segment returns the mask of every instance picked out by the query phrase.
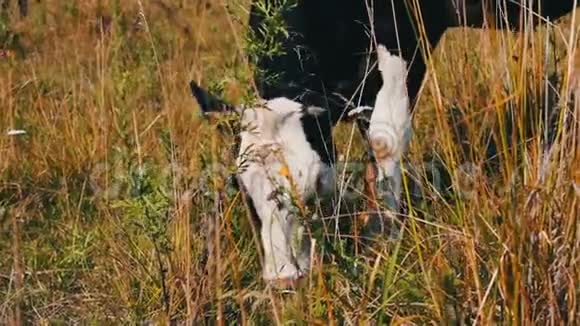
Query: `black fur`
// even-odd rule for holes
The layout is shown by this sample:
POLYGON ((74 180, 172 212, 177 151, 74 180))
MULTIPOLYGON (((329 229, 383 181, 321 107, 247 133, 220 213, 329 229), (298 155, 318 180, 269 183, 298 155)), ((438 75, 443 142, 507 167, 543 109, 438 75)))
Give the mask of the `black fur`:
POLYGON ((318 115, 308 114, 304 114, 301 119, 302 127, 307 140, 314 151, 316 151, 323 163, 330 164, 335 162, 335 151, 334 144, 332 140, 332 125, 331 118, 327 110, 325 113, 318 115))
MULTIPOLYGON (((376 68, 371 69, 365 81, 365 70, 369 56, 374 60, 374 46, 369 47, 374 41, 369 36, 373 30, 377 42, 386 46, 389 50, 402 56, 410 64, 407 82, 410 99, 413 103, 420 88, 426 69, 424 54, 427 47, 436 45, 447 28, 462 25, 477 27, 484 25, 484 10, 506 14, 496 14, 496 27, 517 29, 522 19, 522 3, 535 9, 531 1, 507 1, 465 0, 418 0, 420 8, 412 8, 413 1, 397 0, 297 0, 297 6, 283 13, 290 37, 279 32, 279 40, 285 53, 281 55, 259 57, 256 63, 260 73, 256 77, 261 98, 268 99, 282 96, 294 97, 292 90, 307 90, 326 96, 337 93, 346 98, 354 98, 356 104, 372 106, 382 82, 376 68), (420 41, 419 24, 413 12, 419 12, 423 22, 427 42, 420 41), (280 76, 273 82, 261 73, 280 76), (465 10, 466 15, 457 15, 465 10), (364 84, 362 90, 358 87, 364 84)), ((545 0, 540 10, 540 16, 555 19, 573 10, 574 0, 545 0)), ((262 28, 267 28, 267 20, 254 4, 250 17, 250 28, 259 41, 262 28)), ((333 112, 333 116, 341 116, 344 106, 330 100, 327 106, 333 112)), ((270 6, 275 7, 276 0, 255 0, 268 2, 270 6)))

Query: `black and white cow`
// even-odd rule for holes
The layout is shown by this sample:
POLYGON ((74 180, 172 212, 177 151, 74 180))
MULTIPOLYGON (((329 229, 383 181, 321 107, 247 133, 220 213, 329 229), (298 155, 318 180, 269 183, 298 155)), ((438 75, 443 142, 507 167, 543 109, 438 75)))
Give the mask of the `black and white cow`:
MULTIPOLYGON (((260 220, 262 241, 265 256, 263 276, 266 281, 293 281, 303 276, 310 268, 310 245, 295 202, 297 196, 303 203, 326 192, 333 193, 335 184, 333 165, 335 161, 332 128, 340 120, 347 116, 370 113, 370 119, 359 125, 370 146, 376 174, 376 195, 387 207, 375 215, 381 220, 398 211, 401 182, 400 161, 407 148, 411 130, 410 114, 426 71, 425 48, 435 46, 448 28, 456 26, 481 26, 486 22, 495 26, 516 29, 523 22, 558 18, 573 9, 575 0, 518 1, 506 0, 296 0, 296 4, 282 13, 288 32, 276 34, 283 50, 279 55, 261 57, 256 63, 259 71, 278 76, 274 82, 259 73, 256 79, 260 101, 247 108, 235 108, 220 102, 192 81, 190 86, 203 111, 238 111, 243 123, 250 126, 241 133, 239 182, 246 192, 250 206, 260 220), (493 21, 486 21, 486 12, 495 13, 493 21)), ((254 0, 250 18, 250 27, 259 41, 272 13, 267 11, 283 1, 274 0, 254 0)))

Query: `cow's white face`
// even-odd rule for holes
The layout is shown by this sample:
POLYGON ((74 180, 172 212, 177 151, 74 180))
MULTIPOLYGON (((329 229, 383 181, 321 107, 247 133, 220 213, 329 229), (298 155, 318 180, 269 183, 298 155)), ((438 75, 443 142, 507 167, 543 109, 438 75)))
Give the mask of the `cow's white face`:
POLYGON ((305 130, 304 119, 324 113, 322 109, 311 107, 305 110, 302 104, 285 98, 275 98, 264 103, 263 107, 244 110, 241 117, 244 129, 241 133, 241 144, 238 158, 239 176, 261 222, 261 233, 265 256, 264 269, 264 280, 297 279, 309 269, 310 261, 309 238, 306 234, 301 218, 308 218, 312 216, 304 216, 303 203, 332 192, 335 186, 333 169, 314 148, 312 138, 322 137, 320 130, 305 130))
POLYGON ((335 182, 335 174, 331 166, 333 150, 330 115, 330 111, 314 106, 306 106, 298 102, 282 97, 264 101, 250 109, 242 109, 234 107, 217 98, 192 81, 189 86, 203 113, 236 112, 240 114, 242 126, 240 150, 237 160, 238 166, 238 180, 246 193, 249 203, 261 221, 261 234, 264 251, 264 279, 270 281, 293 281, 304 275, 310 268, 310 249, 309 237, 306 233, 302 219, 312 218, 306 210, 306 203, 322 198, 327 198, 334 192, 335 182))

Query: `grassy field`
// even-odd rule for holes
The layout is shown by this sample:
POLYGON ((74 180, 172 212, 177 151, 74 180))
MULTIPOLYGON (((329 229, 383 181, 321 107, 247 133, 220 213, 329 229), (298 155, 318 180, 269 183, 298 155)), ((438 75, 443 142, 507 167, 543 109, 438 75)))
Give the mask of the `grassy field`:
MULTIPOLYGON (((127 324, 184 322, 196 324, 296 324, 300 325, 353 324, 511 324, 578 324, 580 320, 578 199, 580 182, 578 107, 571 95, 577 86, 575 59, 578 25, 573 17, 565 17, 561 23, 518 34, 462 29, 449 32, 433 54, 429 74, 414 117, 414 136, 407 162, 422 185, 420 200, 413 200, 401 242, 377 241, 362 249, 352 245, 354 230, 339 234, 315 225, 317 261, 305 286, 287 294, 267 288, 261 279, 260 253, 256 248, 257 237, 237 193, 226 180, 236 166, 230 150, 235 138, 217 129, 225 123, 204 121, 186 86, 191 78, 222 92, 231 101, 240 102, 249 87, 244 52, 244 24, 248 1, 204 0, 189 1, 49 0, 30 3, 30 16, 20 20, 14 11, 0 14, 0 323, 80 324, 127 324), (449 177, 451 190, 435 185, 431 165, 449 177), (542 108, 555 108, 551 128, 545 127, 542 108), (542 157, 544 139, 552 137, 551 155, 542 157), (462 148, 457 140, 455 129, 471 144, 462 148), (494 147, 493 169, 489 167, 488 147, 494 147), (9 131, 24 130, 26 134, 9 136, 9 131), (472 162, 470 173, 466 173, 463 162, 472 162), (450 116, 455 117, 457 129, 450 125, 450 116)), ((365 152, 354 125, 342 124, 336 131, 338 150, 344 156, 357 160, 365 152)))

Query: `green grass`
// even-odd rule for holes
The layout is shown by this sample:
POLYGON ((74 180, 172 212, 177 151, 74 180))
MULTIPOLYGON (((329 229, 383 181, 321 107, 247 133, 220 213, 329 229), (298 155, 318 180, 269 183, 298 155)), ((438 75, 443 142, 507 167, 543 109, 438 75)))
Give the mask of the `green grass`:
MULTIPOLYGON (((471 30, 451 30, 433 54, 431 68, 414 117, 414 137, 407 161, 415 170, 411 175, 422 180, 423 201, 413 203, 401 242, 377 242, 363 249, 354 245, 352 228, 345 228, 339 237, 323 225, 312 225, 318 258, 307 283, 293 293, 280 293, 267 288, 262 281, 257 233, 250 222, 239 195, 226 181, 235 166, 230 149, 235 139, 217 129, 226 122, 210 123, 202 119, 186 85, 191 78, 219 90, 231 101, 242 102, 249 90, 242 24, 248 4, 231 1, 46 1, 30 3, 30 17, 20 20, 15 13, 0 15, 0 49, 9 54, 0 58, 0 323, 85 324, 186 321, 196 324, 418 324, 574 324, 580 320, 578 255, 578 185, 580 181, 578 108, 568 95, 577 86, 568 79, 575 76, 575 48, 578 26, 570 16, 558 25, 518 34, 471 30), (544 127, 536 115, 545 104, 562 108, 555 122, 555 148, 541 175, 541 135, 544 127), (425 162, 431 160, 444 167, 454 189, 461 188, 466 196, 429 186, 425 162), (449 113, 454 106, 471 144, 470 151, 462 152, 449 125, 449 113), (494 139, 498 157, 496 173, 485 173, 484 143, 494 139), (461 173, 460 163, 473 161, 476 172, 469 178, 461 173), (27 135, 8 137, 7 129, 24 129, 27 135), (547 103, 545 88, 554 89, 547 103)), ((353 125, 341 124, 336 132, 339 153, 360 160, 365 150, 353 125)), ((353 219, 344 217, 344 226, 353 219)))

